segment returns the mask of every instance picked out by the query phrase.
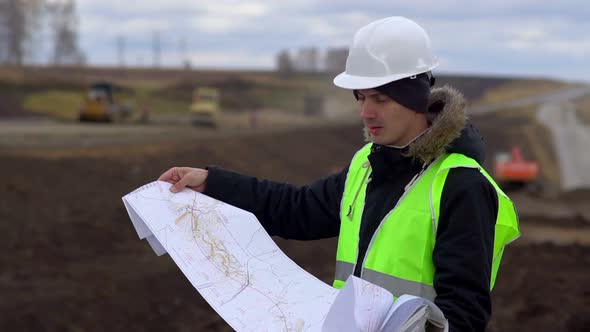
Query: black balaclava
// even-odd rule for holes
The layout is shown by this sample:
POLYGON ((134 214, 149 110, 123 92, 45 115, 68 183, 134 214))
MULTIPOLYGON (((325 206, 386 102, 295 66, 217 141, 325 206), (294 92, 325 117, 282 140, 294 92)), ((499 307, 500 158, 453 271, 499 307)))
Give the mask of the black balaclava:
MULTIPOLYGON (((383 94, 386 95, 398 103, 418 113, 426 113, 428 110, 428 102, 430 94, 430 89, 434 84, 435 80, 434 77, 426 73, 422 73, 414 76, 391 82, 375 88, 374 89, 383 94)), ((357 90, 352 91, 358 100, 357 90)))

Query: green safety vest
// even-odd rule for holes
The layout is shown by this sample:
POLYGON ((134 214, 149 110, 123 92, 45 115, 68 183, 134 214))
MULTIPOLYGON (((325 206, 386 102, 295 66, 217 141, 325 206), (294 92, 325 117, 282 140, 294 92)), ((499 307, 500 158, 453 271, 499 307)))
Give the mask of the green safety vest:
MULTIPOLYGON (((493 288, 503 252, 505 246, 520 235, 517 215, 512 202, 483 168, 474 160, 461 154, 452 153, 440 156, 410 182, 394 208, 386 215, 373 235, 362 263, 361 278, 378 285, 390 291, 396 298, 404 294, 409 294, 434 300, 436 292, 433 286, 435 271, 432 256, 435 244, 442 192, 449 170, 458 167, 477 168, 495 188, 498 196, 498 210, 495 228, 494 247, 490 288, 493 288)), ((348 171, 340 211, 341 225, 337 251, 334 287, 341 288, 348 277, 354 272, 358 254, 359 233, 370 169, 368 158, 372 144, 369 143, 355 154, 348 171)))

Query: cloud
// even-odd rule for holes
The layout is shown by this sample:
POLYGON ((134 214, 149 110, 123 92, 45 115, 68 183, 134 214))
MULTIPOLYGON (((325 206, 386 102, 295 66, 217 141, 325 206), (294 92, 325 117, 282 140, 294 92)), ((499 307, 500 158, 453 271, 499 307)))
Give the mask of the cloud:
MULTIPOLYGON (((506 44, 508 49, 520 51, 533 52, 539 54, 551 53, 565 57, 586 57, 590 56, 590 35, 587 33, 577 33, 571 29, 571 23, 566 20, 555 20, 551 22, 536 22, 536 25, 526 28, 513 31, 510 38, 506 44)), ((577 28, 583 31, 590 31, 590 24, 585 23, 583 29, 577 28)))
POLYGON ((236 0, 154 0, 132 1, 108 0, 79 0, 81 31, 80 38, 91 62, 99 60, 116 62, 115 37, 122 36, 126 37, 129 54, 151 54, 151 39, 154 32, 159 32, 168 55, 172 57, 180 39, 186 39, 187 53, 193 54, 192 59, 205 66, 207 60, 214 66, 232 66, 239 63, 244 66, 270 68, 274 66, 274 55, 280 50, 314 46, 322 49, 349 45, 356 30, 371 21, 391 15, 409 16, 425 27, 432 39, 435 52, 441 60, 441 69, 472 72, 493 70, 500 73, 519 71, 533 75, 564 76, 563 64, 579 66, 578 75, 585 77, 590 76, 590 68, 581 61, 590 56, 590 0, 565 0, 558 2, 540 2, 536 0, 484 0, 475 2, 468 0, 385 2, 373 0, 284 0, 280 1, 258 0, 247 2, 236 0), (96 52, 105 45, 111 45, 108 51, 96 52))
POLYGON ((580 40, 570 40, 548 39, 544 39, 542 42, 533 40, 514 39, 508 43, 508 48, 519 51, 526 51, 538 53, 552 53, 564 56, 568 56, 582 58, 587 58, 590 54, 590 39, 580 40))
POLYGON ((99 18, 90 18, 83 23, 82 30, 83 34, 105 34, 109 36, 128 35, 148 34, 157 31, 168 30, 171 26, 171 20, 162 19, 158 19, 134 18, 122 21, 112 21, 99 18))
POLYGON ((248 50, 227 50, 229 51, 217 52, 194 52, 189 57, 191 64, 197 67, 220 67, 241 69, 256 68, 261 68, 270 69, 273 67, 274 55, 264 54, 258 54, 248 50))
POLYGON ((577 29, 573 29, 568 19, 526 19, 504 18, 502 19, 486 19, 455 21, 439 20, 426 20, 423 24, 429 32, 436 50, 460 50, 466 53, 479 53, 493 51, 502 51, 508 56, 519 56, 524 51, 531 53, 535 52, 537 56, 543 56, 544 52, 554 52, 566 56, 573 56, 590 55, 588 45, 590 38, 584 31, 590 31, 590 23, 578 24, 577 29), (521 53, 513 53, 517 50, 521 53))
POLYGON ((248 4, 227 5, 218 5, 210 8, 206 11, 192 19, 192 26, 200 32, 217 34, 237 31, 248 27, 252 20, 263 16, 269 12, 270 8, 262 3, 246 3, 248 4))

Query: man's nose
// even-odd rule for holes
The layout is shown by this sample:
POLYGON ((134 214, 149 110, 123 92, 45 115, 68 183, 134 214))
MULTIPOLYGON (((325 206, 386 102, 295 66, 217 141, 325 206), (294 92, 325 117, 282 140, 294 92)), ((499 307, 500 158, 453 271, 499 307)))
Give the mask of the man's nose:
POLYGON ((370 119, 375 118, 376 114, 374 107, 372 107, 371 103, 367 102, 363 102, 360 106, 360 114, 361 118, 368 119, 370 119))

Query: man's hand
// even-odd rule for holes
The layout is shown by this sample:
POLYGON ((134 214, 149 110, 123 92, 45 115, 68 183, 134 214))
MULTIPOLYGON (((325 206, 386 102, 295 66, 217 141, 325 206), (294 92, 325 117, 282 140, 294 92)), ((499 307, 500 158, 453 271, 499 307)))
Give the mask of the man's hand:
POLYGON ((161 175, 158 180, 167 182, 173 184, 169 191, 175 192, 179 192, 185 187, 201 193, 205 191, 206 185, 206 181, 208 174, 207 170, 198 168, 180 167, 173 167, 161 175))

